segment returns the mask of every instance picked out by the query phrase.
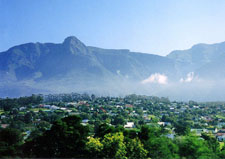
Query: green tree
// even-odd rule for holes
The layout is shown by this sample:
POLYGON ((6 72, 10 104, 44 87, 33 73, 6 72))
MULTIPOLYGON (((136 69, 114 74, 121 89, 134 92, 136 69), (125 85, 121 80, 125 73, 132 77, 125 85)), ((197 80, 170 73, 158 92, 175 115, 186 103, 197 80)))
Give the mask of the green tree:
POLYGON ((46 158, 55 157, 83 157, 81 156, 85 154, 85 146, 87 141, 87 137, 89 132, 88 128, 82 125, 81 122, 81 118, 77 116, 70 116, 62 119, 58 120, 52 125, 51 129, 46 131, 43 135, 43 136, 38 137, 31 141, 26 143, 25 147, 24 148, 24 153, 31 155, 27 157, 48 157, 46 158))
POLYGON ((219 157, 222 159, 224 159, 225 157, 225 149, 221 150, 221 152, 219 153, 219 157))
POLYGON ((104 158, 108 158, 125 159, 126 157, 126 146, 124 142, 124 137, 122 133, 120 132, 113 134, 110 133, 105 135, 103 140, 102 143, 104 148, 103 149, 103 154, 104 158))
POLYGON ((183 120, 180 120, 176 123, 175 123, 174 127, 175 125, 175 130, 176 134, 181 135, 188 135, 190 132, 190 127, 189 123, 183 120))
POLYGON ((164 136, 160 137, 150 138, 146 144, 146 149, 147 149, 149 153, 148 152, 148 157, 159 159, 163 158, 170 159, 178 158, 179 157, 178 152, 178 148, 176 144, 174 144, 172 140, 164 136))
POLYGON ((160 128, 152 127, 150 127, 146 125, 145 125, 141 127, 141 130, 139 134, 138 134, 141 141, 144 142, 148 141, 150 138, 160 137, 162 135, 161 130, 160 128))
POLYGON ((21 132, 16 129, 10 128, 5 128, 7 129, 2 129, 0 132, 0 157, 13 157, 19 155, 20 155, 20 147, 22 143, 22 136, 21 132))
POLYGON ((27 112, 24 117, 24 122, 28 124, 28 123, 32 122, 33 117, 31 112, 27 112))
POLYGON ((195 136, 184 136, 186 137, 181 137, 177 139, 176 138, 176 142, 179 147, 179 153, 180 157, 191 158, 191 159, 208 158, 215 158, 212 156, 214 156, 211 150, 207 147, 207 143, 203 140, 195 136))
POLYGON ((214 158, 218 157, 217 156, 220 152, 220 145, 216 138, 211 134, 211 135, 204 133, 202 133, 201 136, 204 140, 205 139, 206 142, 208 147, 210 148, 215 156, 214 158))
POLYGON ((86 143, 86 147, 88 154, 88 156, 86 157, 91 158, 99 158, 103 156, 101 156, 103 148, 103 144, 101 143, 100 138, 96 138, 90 137, 88 142, 86 143))
POLYGON ((125 120, 122 116, 119 115, 115 116, 115 117, 112 123, 114 125, 124 125, 125 124, 125 120))
POLYGON ((95 130, 95 137, 103 138, 106 134, 111 133, 113 133, 115 130, 116 129, 108 124, 104 123, 99 125, 98 124, 96 125, 95 130))
POLYGON ((130 158, 138 159, 147 158, 148 151, 144 149, 144 147, 140 140, 137 138, 133 139, 130 139, 126 144, 127 157, 130 158))

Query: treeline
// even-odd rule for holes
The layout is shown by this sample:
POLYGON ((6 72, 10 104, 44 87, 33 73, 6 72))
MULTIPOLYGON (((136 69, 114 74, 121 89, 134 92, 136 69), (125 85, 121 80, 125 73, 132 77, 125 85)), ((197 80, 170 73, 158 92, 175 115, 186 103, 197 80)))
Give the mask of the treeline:
POLYGON ((0 109, 3 109, 5 111, 9 111, 13 109, 13 108, 17 108, 25 106, 28 106, 34 104, 40 104, 43 100, 43 99, 42 95, 34 95, 27 97, 13 98, 9 98, 1 99, 0 97, 0 109))
POLYGON ((168 134, 167 130, 162 127, 157 128, 157 127, 142 126, 140 130, 128 130, 123 128, 122 126, 114 127, 107 124, 101 124, 95 127, 95 134, 90 134, 89 127, 81 124, 81 118, 77 116, 69 116, 55 121, 51 128, 40 135, 32 135, 25 140, 23 140, 23 136, 18 130, 10 128, 2 129, 0 132, 0 157, 11 157, 34 158, 118 158, 116 159, 125 158, 150 158, 154 159, 169 158, 173 159, 176 158, 189 158, 193 159, 206 158, 212 158, 214 159, 225 158, 225 151, 224 146, 221 150, 217 140, 212 136, 206 134, 202 134, 201 138, 198 137, 190 133, 184 136, 178 136, 173 139, 168 138, 165 134, 168 134))
POLYGON ((77 93, 65 93, 63 94, 52 94, 44 95, 43 98, 44 98, 44 102, 69 102, 74 101, 87 100, 87 101, 91 100, 95 100, 97 98, 104 98, 106 101, 115 98, 121 99, 125 99, 125 101, 129 101, 131 100, 133 101, 141 99, 150 100, 155 103, 159 102, 168 103, 171 101, 168 98, 164 97, 158 98, 160 97, 152 96, 138 95, 134 94, 128 95, 122 98, 123 97, 118 97, 102 96, 102 97, 94 95, 95 94, 89 94, 85 93, 81 94, 77 93))
POLYGON ((62 94, 49 94, 44 96, 44 102, 67 102, 76 101, 85 100, 89 100, 96 97, 94 96, 96 95, 91 95, 91 96, 86 93, 81 94, 77 93, 67 93, 62 94))

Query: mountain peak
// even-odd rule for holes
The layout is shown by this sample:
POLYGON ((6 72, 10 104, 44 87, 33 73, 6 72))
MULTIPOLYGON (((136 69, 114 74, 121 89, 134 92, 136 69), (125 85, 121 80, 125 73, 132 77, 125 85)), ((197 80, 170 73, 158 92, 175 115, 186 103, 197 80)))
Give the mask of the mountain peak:
POLYGON ((74 36, 70 36, 66 38, 65 39, 63 43, 67 43, 76 42, 80 42, 80 40, 74 36))
POLYGON ((77 53, 86 53, 87 51, 85 44, 80 41, 79 39, 74 36, 70 36, 68 37, 64 40, 63 45, 68 49, 69 49, 70 52, 74 54, 77 53))

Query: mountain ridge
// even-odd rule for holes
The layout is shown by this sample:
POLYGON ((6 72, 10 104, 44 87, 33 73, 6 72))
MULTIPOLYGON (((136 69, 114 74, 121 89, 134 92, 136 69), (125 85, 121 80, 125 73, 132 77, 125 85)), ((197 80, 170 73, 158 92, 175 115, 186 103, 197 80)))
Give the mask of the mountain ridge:
MULTIPOLYGON (((210 72, 206 73, 204 73, 200 70, 203 70, 205 66, 206 67, 210 67, 206 65, 213 65, 213 67, 215 67, 216 64, 212 64, 215 63, 221 60, 221 58, 224 59, 223 57, 225 56, 225 42, 220 42, 222 43, 208 44, 201 43, 193 46, 189 49, 185 50, 176 50, 167 55, 167 57, 174 60, 176 65, 175 67, 181 69, 178 71, 183 71, 185 74, 189 72, 196 72, 196 73, 205 77, 210 78, 210 76, 212 76, 210 72)), ((220 67, 216 69, 219 73, 220 72, 222 71, 222 67, 220 67)))
MULTIPOLYGON (((193 88, 199 87, 201 93, 209 93, 199 81, 204 81, 208 88, 212 87, 212 83, 207 80, 225 80, 225 72, 223 68, 225 68, 225 42, 214 44, 201 44, 195 45, 189 49, 185 50, 176 50, 165 56, 137 52, 133 52, 127 49, 105 49, 91 46, 87 46, 75 36, 69 36, 61 43, 28 43, 12 47, 5 51, 0 53, 0 97, 11 96, 15 96, 28 95, 32 93, 36 93, 87 92, 114 95, 123 95, 133 93, 156 95, 179 96, 181 91, 189 91, 193 88), (176 91, 172 87, 177 89, 176 91)), ((193 98, 198 95, 190 94, 193 98)))
POLYGON ((0 82, 13 82, 20 83, 26 81, 32 81, 38 85, 41 82, 46 81, 50 83, 49 81, 64 81, 65 84, 74 81, 74 83, 84 86, 91 81, 92 85, 95 86, 100 80, 107 81, 110 79, 119 80, 124 79, 122 80, 140 81, 146 78, 153 73, 160 72, 160 73, 171 74, 169 70, 173 70, 173 63, 170 59, 156 55, 146 54, 142 54, 135 52, 131 52, 126 49, 103 49, 95 47, 87 46, 74 36, 67 37, 62 43, 55 44, 53 43, 28 43, 15 46, 0 54, 0 75, 4 78, 0 78, 0 82), (166 67, 168 71, 164 71, 166 67))

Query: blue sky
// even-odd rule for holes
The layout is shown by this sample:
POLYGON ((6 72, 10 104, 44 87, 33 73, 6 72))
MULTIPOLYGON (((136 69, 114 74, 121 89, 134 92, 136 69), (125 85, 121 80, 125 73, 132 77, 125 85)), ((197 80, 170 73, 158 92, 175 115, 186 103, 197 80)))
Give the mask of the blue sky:
POLYGON ((168 54, 171 50, 186 49, 197 43, 215 43, 225 41, 225 1, 221 0, 31 0, 0 0, 0 53, 15 45, 30 42, 48 42, 61 43, 67 36, 74 35, 87 45, 91 46, 95 46, 103 48, 113 48, 117 49, 122 48, 134 51, 164 55, 168 54))

